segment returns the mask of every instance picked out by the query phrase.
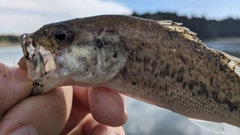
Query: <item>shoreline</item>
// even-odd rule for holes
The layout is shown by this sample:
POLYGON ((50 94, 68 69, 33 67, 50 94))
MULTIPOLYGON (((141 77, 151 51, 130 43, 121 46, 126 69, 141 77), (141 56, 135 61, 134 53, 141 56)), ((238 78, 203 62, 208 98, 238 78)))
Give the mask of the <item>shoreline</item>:
POLYGON ((228 42, 234 43, 232 42, 239 43, 240 43, 240 38, 238 37, 228 37, 224 38, 218 38, 210 39, 202 40, 202 42, 227 42, 230 43, 228 42))
POLYGON ((16 42, 10 43, 12 42, 0 42, 0 47, 15 47, 20 46, 20 43, 16 42))

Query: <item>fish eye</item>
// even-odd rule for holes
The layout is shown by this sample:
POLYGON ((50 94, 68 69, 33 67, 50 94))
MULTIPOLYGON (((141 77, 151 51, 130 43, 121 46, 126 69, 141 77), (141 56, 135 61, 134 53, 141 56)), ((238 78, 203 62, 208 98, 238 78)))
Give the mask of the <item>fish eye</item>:
POLYGON ((57 25, 54 29, 53 27, 52 34, 53 40, 55 40, 56 46, 57 44, 60 48, 62 47, 64 48, 71 44, 74 39, 74 32, 66 25, 57 25))
POLYGON ((54 37, 56 40, 63 41, 67 39, 67 34, 65 30, 56 30, 54 33, 54 37))

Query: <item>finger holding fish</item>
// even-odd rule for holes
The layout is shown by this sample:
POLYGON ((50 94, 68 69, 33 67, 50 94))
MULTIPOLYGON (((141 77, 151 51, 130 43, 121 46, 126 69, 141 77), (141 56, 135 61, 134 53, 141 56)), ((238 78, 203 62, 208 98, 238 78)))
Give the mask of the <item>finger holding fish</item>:
POLYGON ((117 133, 121 135, 124 135, 124 131, 121 126, 126 122, 127 118, 127 114, 125 108, 125 96, 120 94, 115 91, 104 88, 93 88, 83 87, 73 86, 73 101, 71 113, 69 120, 61 134, 64 135, 68 133, 71 134, 85 134, 90 133, 99 135, 103 135, 113 133, 117 133))
POLYGON ((33 88, 32 84, 32 80, 27 77, 27 72, 16 67, 9 67, 1 63, 0 64, 0 83, 1 81, 0 90, 0 100, 1 98, 0 107, 0 118, 2 118, 6 111, 7 111, 16 104, 22 100, 28 97, 31 93, 32 88, 33 88))
POLYGON ((65 86, 52 91, 48 93, 41 95, 27 98, 23 100, 8 111, 1 121, 0 126, 0 133, 5 135, 10 134, 15 135, 20 134, 43 135, 49 134, 54 135, 58 135, 62 130, 67 122, 70 115, 72 104, 72 86, 65 86))
MULTIPOLYGON (((0 127, 0 134, 58 134, 61 132, 65 132, 61 134, 72 133, 93 133, 98 134, 102 132, 102 134, 118 133, 119 134, 124 135, 124 129, 120 126, 126 122, 126 114, 123 101, 124 99, 120 94, 113 91, 109 91, 110 95, 106 94, 99 97, 98 95, 106 91, 97 89, 92 90, 89 101, 88 94, 90 90, 85 90, 75 87, 75 105, 72 101, 73 94, 72 87, 65 87, 57 88, 54 90, 45 94, 29 97, 32 89, 32 81, 27 76, 26 71, 16 68, 11 68, 1 63, 1 72, 4 78, 1 78, 1 93, 1 98, 3 107, 0 109, 3 109, 1 116, 0 127), (112 117, 109 117, 108 122, 104 117, 100 118, 99 117, 97 122, 89 113, 94 113, 94 115, 105 116, 111 114, 112 117), (97 101, 93 99, 98 99, 101 103, 102 106, 98 107, 94 106, 97 101), (109 105, 114 103, 117 105, 106 110, 109 105), (103 124, 113 125, 118 127, 110 127, 103 124), (72 130, 76 128, 82 130, 72 130), (25 83, 28 84, 25 88, 25 83), (92 103, 90 106, 88 102, 92 103), (3 98, 9 96, 9 98, 3 98), (116 110, 118 113, 114 113, 116 110)), ((22 69, 23 65, 19 64, 22 69)))

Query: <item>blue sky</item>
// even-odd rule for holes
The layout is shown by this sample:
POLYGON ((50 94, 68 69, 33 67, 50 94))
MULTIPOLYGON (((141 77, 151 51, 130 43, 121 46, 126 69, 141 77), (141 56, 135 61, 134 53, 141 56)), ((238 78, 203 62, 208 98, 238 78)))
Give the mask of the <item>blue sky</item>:
POLYGON ((143 13, 148 12, 152 13, 160 11, 167 12, 175 12, 181 15, 186 15, 190 16, 194 15, 200 17, 205 16, 208 18, 218 19, 222 19, 227 17, 229 16, 237 18, 240 18, 240 0, 110 0, 120 3, 138 13, 143 13))
POLYGON ((0 34, 18 34, 33 32, 40 28, 42 25, 53 22, 61 21, 74 18, 79 18, 89 16, 105 14, 126 14, 128 15, 135 11, 138 13, 143 13, 148 12, 152 13, 160 11, 165 12, 175 12, 179 15, 187 15, 188 17, 195 16, 199 17, 206 16, 207 19, 217 19, 219 20, 227 17, 240 18, 240 0, 40 0, 42 1, 34 0, 1 0, 0 5, 0 16, 1 20, 0 27, 0 34))

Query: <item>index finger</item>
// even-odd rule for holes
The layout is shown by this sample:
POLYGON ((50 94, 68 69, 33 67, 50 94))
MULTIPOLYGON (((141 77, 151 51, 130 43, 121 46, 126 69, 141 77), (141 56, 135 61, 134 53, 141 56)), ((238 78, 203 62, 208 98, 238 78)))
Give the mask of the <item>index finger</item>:
POLYGON ((9 67, 1 63, 0 64, 0 83, 1 81, 0 88, 0 101, 1 99, 0 106, 0 120, 2 116, 2 115, 14 105, 20 101, 27 97, 31 94, 32 86, 32 82, 27 76, 27 72, 16 67, 9 67))

